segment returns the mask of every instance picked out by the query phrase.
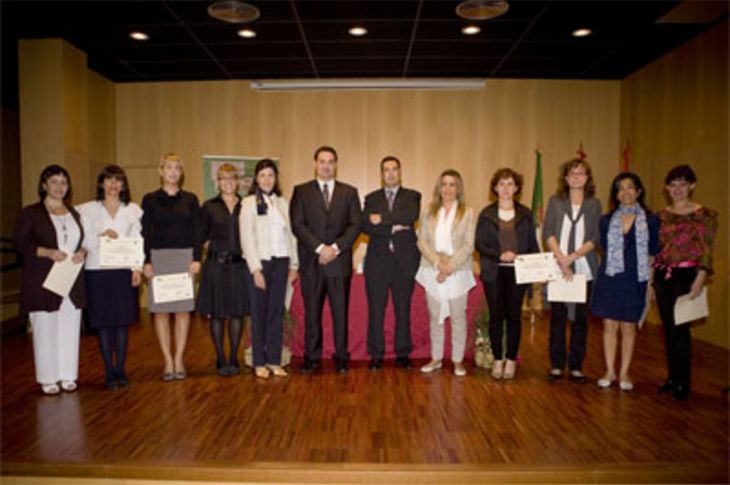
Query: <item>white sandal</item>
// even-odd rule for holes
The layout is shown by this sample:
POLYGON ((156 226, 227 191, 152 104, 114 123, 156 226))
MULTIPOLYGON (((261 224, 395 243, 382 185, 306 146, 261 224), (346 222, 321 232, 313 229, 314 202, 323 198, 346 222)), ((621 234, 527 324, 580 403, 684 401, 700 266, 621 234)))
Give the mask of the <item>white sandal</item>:
POLYGON ((47 395, 52 395, 59 394, 60 390, 58 385, 56 384, 43 384, 42 386, 41 384, 42 392, 47 395))
POLYGON ((61 381, 61 389, 62 389, 67 392, 72 392, 76 390, 77 389, 77 385, 75 381, 71 380, 63 380, 65 381, 61 381))

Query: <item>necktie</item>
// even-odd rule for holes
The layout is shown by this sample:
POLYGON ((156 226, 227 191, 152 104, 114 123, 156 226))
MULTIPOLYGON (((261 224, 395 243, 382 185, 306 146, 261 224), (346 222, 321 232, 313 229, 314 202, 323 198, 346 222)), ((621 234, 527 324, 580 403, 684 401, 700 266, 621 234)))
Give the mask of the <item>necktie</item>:
POLYGON ((394 191, 390 190, 389 189, 386 193, 388 206, 388 210, 392 212, 394 203, 394 199, 395 195, 394 191))
POLYGON ((322 190, 322 194, 325 205, 326 208, 329 209, 330 195, 329 188, 329 184, 324 182, 322 190))

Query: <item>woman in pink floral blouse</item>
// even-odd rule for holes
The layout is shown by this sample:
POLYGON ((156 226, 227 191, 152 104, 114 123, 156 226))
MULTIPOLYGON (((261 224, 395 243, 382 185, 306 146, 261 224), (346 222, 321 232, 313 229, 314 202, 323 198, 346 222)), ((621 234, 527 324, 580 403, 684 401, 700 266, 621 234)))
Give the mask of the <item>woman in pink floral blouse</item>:
POLYGON ((712 246, 718 228, 717 213, 692 201, 691 197, 696 185, 696 175, 688 165, 681 165, 670 170, 665 179, 665 188, 672 203, 659 213, 661 250, 655 259, 654 287, 665 334, 668 371, 668 380, 658 388, 660 392, 671 392, 674 400, 685 400, 689 397, 691 378, 691 345, 690 324, 674 325, 674 307, 678 297, 687 294, 694 299, 700 294, 708 276, 712 273, 712 246))

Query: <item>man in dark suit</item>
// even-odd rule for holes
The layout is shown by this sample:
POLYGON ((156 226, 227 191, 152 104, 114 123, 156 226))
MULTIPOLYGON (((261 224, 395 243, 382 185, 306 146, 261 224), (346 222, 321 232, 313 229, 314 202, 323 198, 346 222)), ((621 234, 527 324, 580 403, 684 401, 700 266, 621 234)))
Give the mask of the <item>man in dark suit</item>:
POLYGON ((321 319, 325 296, 329 297, 334 329, 335 351, 333 356, 338 373, 346 372, 349 358, 348 345, 348 315, 350 284, 352 269, 352 246, 360 232, 362 214, 357 189, 335 180, 337 163, 337 154, 334 148, 324 145, 314 152, 315 179, 295 187, 291 201, 290 214, 292 229, 298 240, 301 285, 305 308, 305 351, 304 362, 300 369, 301 373, 311 373, 319 366, 322 352, 322 330, 321 319))
POLYGON ((382 368, 384 349, 383 321, 389 288, 392 294, 396 318, 394 346, 397 366, 408 369, 412 367, 409 356, 412 349, 410 313, 411 299, 414 287, 414 279, 421 260, 414 225, 419 218, 421 197, 419 192, 401 187, 401 164, 399 158, 389 156, 380 161, 383 188, 366 195, 363 219, 363 230, 370 238, 365 259, 365 275, 369 309, 367 349, 371 359, 369 367, 372 371, 382 368))

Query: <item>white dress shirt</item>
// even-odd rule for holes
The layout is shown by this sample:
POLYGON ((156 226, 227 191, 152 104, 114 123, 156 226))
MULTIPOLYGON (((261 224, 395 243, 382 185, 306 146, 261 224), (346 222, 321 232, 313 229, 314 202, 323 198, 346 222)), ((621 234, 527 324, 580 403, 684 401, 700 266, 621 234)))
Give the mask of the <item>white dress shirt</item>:
POLYGON ((143 212, 139 205, 131 202, 127 204, 120 204, 114 217, 105 208, 102 201, 95 200, 87 202, 76 207, 80 215, 84 231, 84 241, 83 245, 87 252, 85 267, 88 270, 102 269, 99 265, 100 236, 108 229, 114 230, 119 237, 141 237, 141 219, 143 212))

